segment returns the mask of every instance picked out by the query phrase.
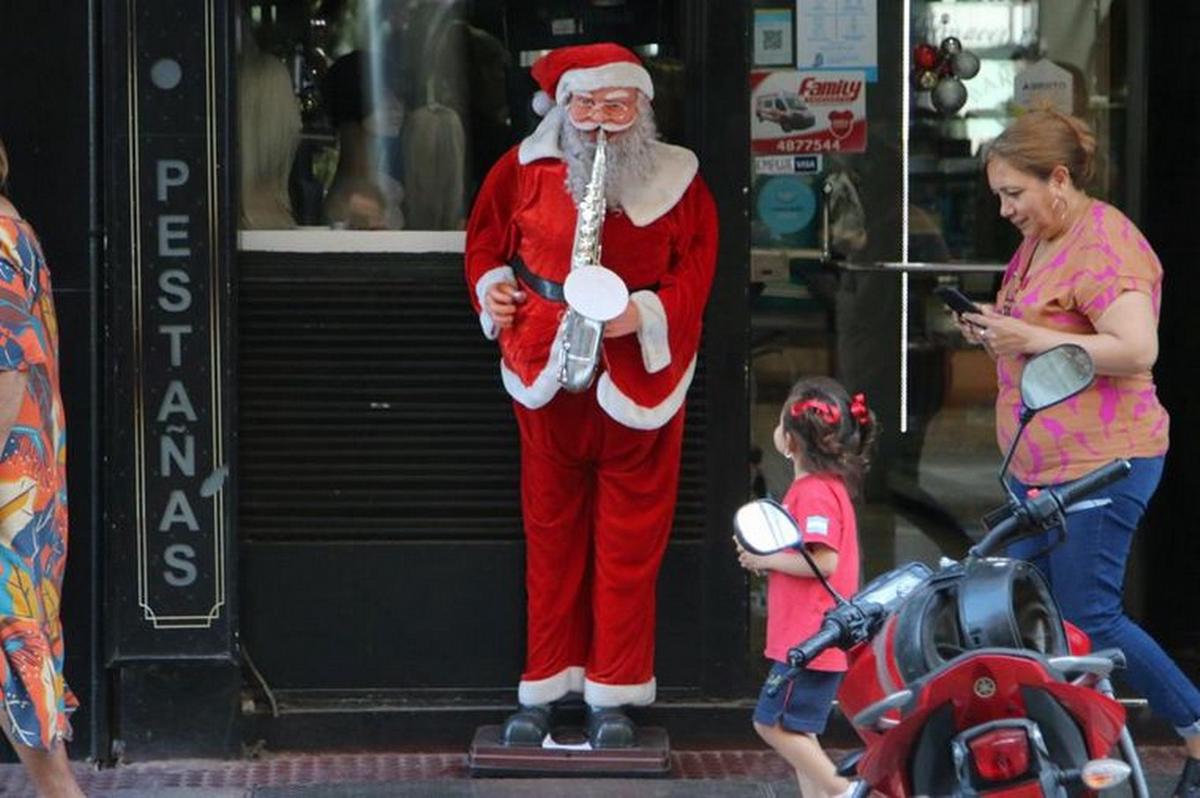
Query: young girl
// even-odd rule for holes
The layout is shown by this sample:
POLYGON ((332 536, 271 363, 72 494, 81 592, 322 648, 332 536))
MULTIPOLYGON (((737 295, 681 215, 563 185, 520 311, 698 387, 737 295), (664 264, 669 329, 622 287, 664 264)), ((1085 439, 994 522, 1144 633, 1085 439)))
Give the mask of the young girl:
MULTIPOLYGON (((798 381, 784 406, 773 439, 778 451, 793 462, 794 480, 782 502, 802 530, 803 542, 818 568, 840 594, 850 597, 859 586, 859 556, 855 513, 850 494, 857 492, 868 465, 868 455, 876 436, 876 423, 861 393, 851 398, 840 384, 830 378, 816 377, 798 381)), ((739 563, 749 571, 768 573, 767 657, 774 662, 755 709, 754 726, 761 737, 794 767, 803 797, 849 796, 854 785, 836 774, 836 769, 815 737, 824 731, 834 697, 848 663, 844 652, 834 648, 821 654, 772 697, 766 691, 781 681, 787 669, 787 650, 816 632, 833 602, 800 552, 792 550, 759 556, 738 547, 739 563)))

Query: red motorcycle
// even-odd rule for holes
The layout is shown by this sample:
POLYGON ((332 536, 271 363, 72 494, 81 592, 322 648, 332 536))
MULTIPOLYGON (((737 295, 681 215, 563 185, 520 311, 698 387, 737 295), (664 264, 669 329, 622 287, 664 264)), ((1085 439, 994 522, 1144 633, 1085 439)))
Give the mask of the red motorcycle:
MULTIPOLYGON (((1142 767, 1108 677, 1125 662, 1119 649, 1092 651, 1086 634, 1064 621, 1043 577, 1030 563, 996 556, 1006 545, 1036 531, 1064 527, 1073 505, 1128 473, 1131 464, 1119 459, 1073 482, 1018 497, 1011 492, 1004 478, 1022 431, 1037 412, 1072 397, 1089 385, 1094 375, 1091 359, 1082 348, 1067 344, 1028 360, 1021 379, 1022 421, 999 473, 1010 500, 983 520, 988 531, 961 562, 943 559, 937 570, 914 562, 879 576, 847 601, 822 580, 835 602, 815 635, 789 650, 789 663, 795 672, 831 646, 848 651, 850 663, 837 699, 865 746, 838 766, 842 776, 862 779, 855 795, 918 796, 1087 796, 1129 781, 1135 798, 1150 798, 1142 767), (1108 758, 1118 748, 1121 759, 1108 758)), ((798 528, 782 507, 766 499, 741 507, 735 519, 735 531, 744 548, 763 554, 794 547, 807 557, 798 528)))

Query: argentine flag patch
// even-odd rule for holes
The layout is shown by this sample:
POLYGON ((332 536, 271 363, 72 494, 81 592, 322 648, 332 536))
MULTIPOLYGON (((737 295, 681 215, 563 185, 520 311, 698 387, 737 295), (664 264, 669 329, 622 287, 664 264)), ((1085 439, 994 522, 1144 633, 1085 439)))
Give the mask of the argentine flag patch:
POLYGON ((811 535, 828 536, 829 520, 827 517, 816 515, 806 517, 805 522, 805 533, 811 535))

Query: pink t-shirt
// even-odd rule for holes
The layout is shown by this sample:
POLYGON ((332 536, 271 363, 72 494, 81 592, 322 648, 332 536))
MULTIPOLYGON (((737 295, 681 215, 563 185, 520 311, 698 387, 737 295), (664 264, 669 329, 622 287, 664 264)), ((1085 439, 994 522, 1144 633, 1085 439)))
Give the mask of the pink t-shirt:
MULTIPOLYGON (((843 596, 850 597, 859 587, 859 555, 855 511, 843 481, 832 473, 803 476, 793 482, 781 503, 797 522, 803 534, 804 543, 811 548, 825 546, 839 552, 838 565, 828 582, 843 596)), ((768 576, 766 658, 786 663, 788 650, 819 630, 825 611, 835 603, 816 578, 795 576, 771 570, 768 576)), ((846 671, 847 661, 845 652, 831 648, 814 659, 807 668, 824 671, 846 671)), ((799 552, 791 551, 790 556, 801 557, 799 552)))
MULTIPOLYGON (((1076 334, 1094 334, 1095 323, 1123 291, 1146 293, 1152 300, 1156 322, 1160 306, 1163 275, 1161 264, 1142 234, 1126 216, 1112 206, 1094 199, 1081 219, 1066 234, 1048 262, 1030 274, 1028 266, 1038 239, 1026 238, 1008 265, 997 299, 996 310, 1039 326, 1076 334)), ((1099 376, 1087 390, 1060 405, 1039 412, 1023 435, 1012 462, 1012 474, 1026 484, 1054 484, 1076 478, 1118 457, 1150 457, 1164 454, 1168 446, 1169 415, 1158 402, 1151 371, 1128 377, 1099 376)), ((1004 356, 997 358, 998 394, 996 405, 997 437, 1001 450, 1005 452, 1018 426, 1020 410, 1019 380, 1027 356, 1004 356)))

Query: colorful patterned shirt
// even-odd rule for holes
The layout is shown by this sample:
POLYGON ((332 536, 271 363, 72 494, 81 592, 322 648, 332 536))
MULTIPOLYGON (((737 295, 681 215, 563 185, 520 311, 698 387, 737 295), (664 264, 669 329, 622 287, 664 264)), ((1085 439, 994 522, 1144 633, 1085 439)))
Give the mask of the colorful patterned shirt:
POLYGON ((59 389, 57 325, 47 265, 33 231, 25 222, 0 214, 0 371, 22 371, 27 379, 21 406, 0 453, 0 594, 0 685, 7 715, 18 743, 45 750, 71 735, 68 715, 78 704, 63 678, 63 641, 59 609, 68 538, 65 419, 59 389))
MULTIPOLYGON (((1122 292, 1138 291, 1151 297, 1156 322, 1160 308, 1163 274, 1160 262, 1142 234, 1127 217, 1111 205, 1093 199, 1082 218, 1064 236, 1046 264, 1030 272, 1029 264, 1039 240, 1027 237, 1009 263, 997 297, 996 310, 1038 326, 1075 334, 1093 334, 1096 323, 1122 292)), ((1048 485, 1074 479, 1118 457, 1150 457, 1164 454, 1168 446, 1169 416, 1158 400, 1150 370, 1133 376, 1098 376, 1092 386, 1066 402, 1040 412, 1028 426, 1014 456, 1011 473, 1025 484, 1048 485)), ((1018 426, 1020 410, 1019 380, 1027 356, 1004 356, 997 358, 998 392, 996 407, 998 444, 1005 452, 1018 426)))

